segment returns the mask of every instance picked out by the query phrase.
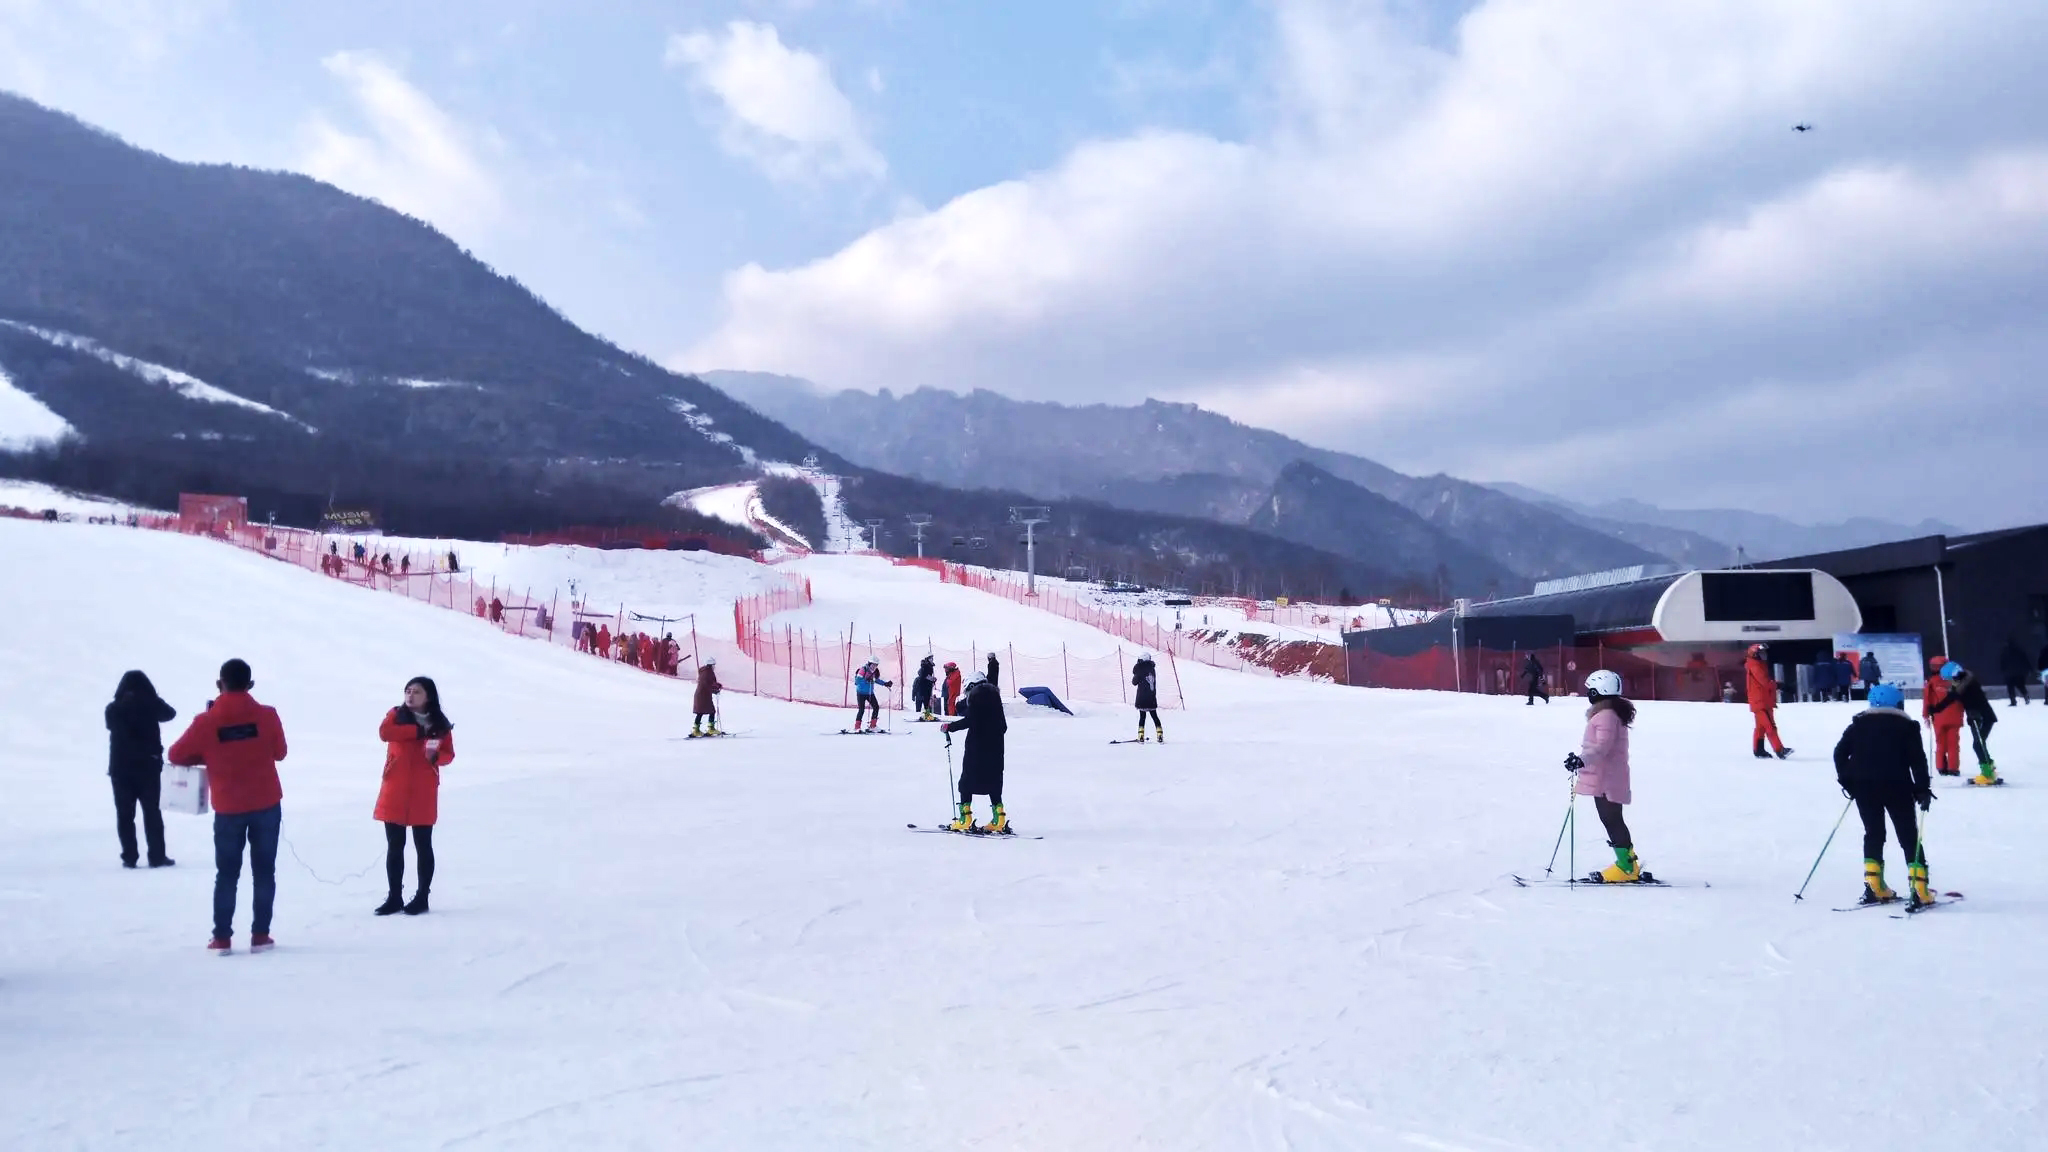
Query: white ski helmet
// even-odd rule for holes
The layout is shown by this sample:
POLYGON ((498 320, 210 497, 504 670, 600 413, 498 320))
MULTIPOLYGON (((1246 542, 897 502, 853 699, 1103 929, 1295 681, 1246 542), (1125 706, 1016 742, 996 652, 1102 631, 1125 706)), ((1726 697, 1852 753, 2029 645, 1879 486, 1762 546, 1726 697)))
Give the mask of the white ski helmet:
POLYGON ((1583 683, 1588 696, 1620 696, 1624 693, 1621 679, 1616 672, 1602 669, 1588 675, 1583 683))
POLYGON ((712 657, 707 657, 703 662, 703 666, 708 667, 715 667, 718 659, 714 656, 712 657))
POLYGON ((1152 652, 1148 651, 1143 651, 1140 656, 1141 661, 1149 662, 1154 661, 1154 656, 1152 652))

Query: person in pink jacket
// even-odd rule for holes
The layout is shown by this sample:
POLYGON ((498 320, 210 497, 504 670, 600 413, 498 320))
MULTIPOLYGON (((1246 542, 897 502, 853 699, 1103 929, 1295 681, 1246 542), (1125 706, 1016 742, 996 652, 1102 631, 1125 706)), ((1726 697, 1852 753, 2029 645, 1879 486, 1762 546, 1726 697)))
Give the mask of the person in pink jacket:
POLYGON ((1586 677, 1585 688, 1590 704, 1581 750, 1567 758, 1567 766, 1575 771, 1575 794, 1590 796, 1616 856, 1617 863, 1586 878, 1601 883, 1634 883, 1647 878, 1635 853, 1632 838, 1624 820, 1623 807, 1630 802, 1629 730, 1636 716, 1635 706, 1623 696, 1620 676, 1609 670, 1599 670, 1586 677))

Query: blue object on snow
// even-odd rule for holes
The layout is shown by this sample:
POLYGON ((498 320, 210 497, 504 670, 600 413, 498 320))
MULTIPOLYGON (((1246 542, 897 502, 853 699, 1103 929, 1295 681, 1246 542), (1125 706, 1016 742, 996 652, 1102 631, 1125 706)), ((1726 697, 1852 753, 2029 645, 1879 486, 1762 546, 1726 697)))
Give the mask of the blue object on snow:
POLYGON ((1035 687, 1023 687, 1019 691, 1029 704, 1053 708, 1069 715, 1074 715, 1048 687, 1039 686, 1035 687))

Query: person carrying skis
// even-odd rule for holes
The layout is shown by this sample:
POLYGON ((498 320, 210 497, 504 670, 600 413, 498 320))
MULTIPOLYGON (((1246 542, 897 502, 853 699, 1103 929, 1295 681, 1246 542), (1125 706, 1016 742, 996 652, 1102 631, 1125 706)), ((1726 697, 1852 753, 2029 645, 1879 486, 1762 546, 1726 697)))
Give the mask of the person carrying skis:
POLYGON ((269 951, 275 944, 269 933, 274 908, 276 855, 281 831, 281 783, 276 765, 287 755, 286 737, 276 710, 253 700, 253 675, 246 661, 231 658, 221 666, 216 686, 221 694, 204 709, 166 752, 167 762, 184 767, 205 766, 213 809, 216 874, 213 896, 213 933, 207 949, 223 956, 231 952, 232 924, 245 844, 252 874, 253 912, 250 945, 252 952, 269 951))
POLYGON ((715 669, 717 661, 715 656, 705 658, 699 668, 693 701, 693 724, 690 738, 706 735, 716 736, 721 734, 718 728, 716 702, 715 697, 722 692, 722 686, 717 677, 715 669), (700 726, 709 719, 709 732, 700 732, 700 726))
POLYGON ((1574 773, 1574 793, 1593 797, 1595 809, 1616 855, 1616 864, 1586 877, 1589 881, 1601 883, 1636 883, 1646 878, 1624 819, 1623 807, 1631 802, 1629 750, 1629 730, 1637 714, 1634 704, 1623 696, 1620 675, 1610 670, 1598 670, 1588 675, 1583 686, 1590 703, 1580 751, 1566 756, 1566 769, 1574 773))
POLYGON ((876 684, 893 688, 893 683, 882 679, 878 662, 870 660, 855 673, 854 683, 857 705, 856 717, 853 727, 853 732, 861 732, 861 716, 868 715, 868 732, 876 732, 881 711, 875 692, 876 684))
POLYGON ((440 771, 455 758, 451 724, 443 712, 434 680, 416 676, 405 685, 403 702, 386 713, 378 732, 388 751, 373 816, 385 826, 386 850, 387 900, 373 911, 379 917, 401 912, 412 917, 427 913, 436 860, 431 837, 437 820, 440 771), (418 882, 415 897, 409 902, 402 899, 406 838, 409 827, 417 858, 418 882))
POLYGON ((1903 691, 1895 684, 1878 683, 1869 691, 1869 707, 1853 719, 1833 751, 1839 785, 1856 806, 1864 826, 1864 890, 1858 901, 1863 904, 1888 902, 1898 897, 1883 881, 1883 856, 1886 816, 1890 817, 1908 862, 1911 907, 1931 903, 1924 846, 1918 835, 1913 807, 1926 811, 1933 800, 1927 762, 1917 727, 1903 710, 1903 691))
POLYGON ((967 736, 958 786, 960 811, 957 820, 947 826, 955 831, 1002 835, 1015 835, 1007 820, 1003 799, 1005 733, 1007 724, 998 688, 979 674, 968 686, 961 718, 943 727, 949 745, 954 731, 966 730, 967 736), (988 795, 992 805, 992 819, 987 826, 974 825, 972 799, 975 795, 988 795))
POLYGON ((936 685, 935 661, 933 656, 927 655, 921 659, 912 689, 912 701, 921 721, 928 722, 933 720, 933 698, 936 685))
POLYGON ((959 716, 958 705, 962 690, 962 674, 956 662, 948 661, 944 666, 944 714, 950 716, 959 716))
POLYGON ((1929 659, 1929 675, 1922 698, 1922 720, 1930 726, 1934 737, 1935 753, 1934 768, 1939 775, 1960 776, 1960 735, 1965 721, 1961 709, 1945 704, 1955 696, 1952 685, 1940 676, 1940 669, 1948 663, 1947 657, 1938 655, 1929 659))
POLYGON ((1988 736, 1999 719, 1976 675, 1952 660, 1943 666, 1941 673, 1943 679, 1948 682, 1950 697, 1931 708, 1932 715, 1940 715, 1951 710, 1959 710, 1971 734, 1973 750, 1978 762, 1978 773, 1967 781, 1973 785, 1987 786, 2003 784, 1988 750, 1988 736))
POLYGON ((1748 706, 1753 714, 1753 751, 1756 758, 1769 758, 1764 746, 1767 739, 1780 760, 1786 759, 1792 751, 1783 744, 1776 727, 1774 713, 1778 700, 1778 685, 1772 676, 1767 663, 1768 650, 1766 645, 1756 644, 1749 647, 1745 663, 1748 706))
POLYGON ((1157 733, 1159 742, 1164 743, 1163 725, 1158 712, 1156 663, 1150 651, 1143 653, 1134 665, 1131 680, 1135 690, 1135 702, 1138 712, 1138 742, 1146 742, 1146 719, 1149 714, 1157 733))
POLYGON ((1537 696, 1541 695, 1547 705, 1550 699, 1545 682, 1545 672, 1536 655, 1532 652, 1525 655, 1520 674, 1525 690, 1525 704, 1532 707, 1537 696))

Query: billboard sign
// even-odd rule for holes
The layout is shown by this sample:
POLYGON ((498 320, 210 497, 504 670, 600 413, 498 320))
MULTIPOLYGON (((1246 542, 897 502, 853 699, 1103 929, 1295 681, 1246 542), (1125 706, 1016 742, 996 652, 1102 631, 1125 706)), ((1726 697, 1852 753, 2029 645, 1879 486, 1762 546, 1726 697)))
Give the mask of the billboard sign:
POLYGON ((1864 653, 1875 654, 1881 680, 1908 690, 1924 688, 1926 667, 1920 635, 1913 634, 1837 633, 1833 638, 1833 651, 1857 668, 1864 653))
POLYGON ((368 509, 346 509, 330 508, 323 514, 321 524, 323 531, 331 533, 348 533, 375 532, 377 528, 375 513, 368 509))

